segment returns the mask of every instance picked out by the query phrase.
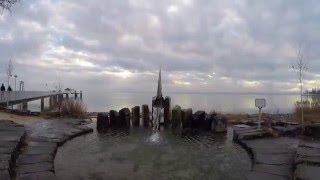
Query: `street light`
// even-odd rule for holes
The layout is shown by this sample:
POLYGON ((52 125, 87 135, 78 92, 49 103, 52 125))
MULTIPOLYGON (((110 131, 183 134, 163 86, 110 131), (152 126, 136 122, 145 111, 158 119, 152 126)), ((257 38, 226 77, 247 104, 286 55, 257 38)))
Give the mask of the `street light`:
POLYGON ((15 75, 14 74, 15 82, 15 92, 16 90, 16 78, 19 76, 15 75))

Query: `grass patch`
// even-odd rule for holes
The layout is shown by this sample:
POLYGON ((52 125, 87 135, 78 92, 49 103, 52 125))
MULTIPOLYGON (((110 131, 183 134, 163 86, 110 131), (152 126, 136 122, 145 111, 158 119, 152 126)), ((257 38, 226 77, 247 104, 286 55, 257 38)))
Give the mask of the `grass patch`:
MULTIPOLYGON (((312 98, 312 99, 310 102, 309 100, 303 101, 303 105, 304 121, 307 124, 320 123, 320 101, 319 97, 317 98, 312 98)), ((296 102, 295 107, 295 111, 294 113, 297 119, 301 120, 301 104, 300 102, 296 102)))
POLYGON ((48 115, 52 117, 64 117, 75 118, 79 118, 83 119, 88 117, 87 110, 86 106, 80 100, 68 99, 64 99, 56 108, 56 110, 52 112, 47 114, 48 115))

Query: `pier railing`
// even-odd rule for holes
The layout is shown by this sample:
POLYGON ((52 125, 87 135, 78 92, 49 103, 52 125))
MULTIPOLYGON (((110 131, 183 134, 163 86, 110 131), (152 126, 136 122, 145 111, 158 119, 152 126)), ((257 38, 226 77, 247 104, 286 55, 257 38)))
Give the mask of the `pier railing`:
POLYGON ((58 95, 69 94, 69 92, 58 92, 40 91, 3 91, 5 92, 0 92, 0 106, 11 105, 19 104, 25 102, 36 100, 43 98, 54 96, 58 95))

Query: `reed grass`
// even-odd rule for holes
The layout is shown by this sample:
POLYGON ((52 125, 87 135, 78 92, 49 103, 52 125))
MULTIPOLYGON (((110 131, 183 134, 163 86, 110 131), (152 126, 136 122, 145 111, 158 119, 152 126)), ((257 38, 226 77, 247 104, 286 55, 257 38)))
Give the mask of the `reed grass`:
MULTIPOLYGON (((316 99, 318 100, 314 100, 310 101, 309 100, 303 101, 303 106, 304 120, 306 124, 311 124, 315 123, 320 122, 320 100, 316 99)), ((300 120, 301 120, 301 102, 296 102, 295 105, 295 109, 294 113, 297 119, 300 120)))

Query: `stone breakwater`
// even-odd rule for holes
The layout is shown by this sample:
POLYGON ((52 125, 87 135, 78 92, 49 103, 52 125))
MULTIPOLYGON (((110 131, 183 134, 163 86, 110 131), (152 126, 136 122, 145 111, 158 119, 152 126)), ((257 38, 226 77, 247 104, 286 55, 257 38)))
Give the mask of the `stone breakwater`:
POLYGON ((25 146, 22 148, 22 152, 19 156, 17 160, 16 175, 16 179, 45 179, 47 180, 56 179, 54 172, 54 160, 55 156, 58 146, 60 146, 68 140, 80 135, 93 131, 93 129, 85 126, 88 122, 83 120, 75 119, 53 119, 49 120, 45 120, 30 124, 26 126, 26 130, 27 134, 25 142, 25 146))
MULTIPOLYGON (((194 114, 191 108, 187 109, 183 109, 179 106, 175 106, 170 112, 165 112, 163 118, 164 120, 162 124, 166 127, 171 126, 172 129, 179 128, 186 130, 192 130, 197 129, 218 132, 227 132, 227 122, 226 118, 221 115, 214 113, 209 113, 209 114, 204 111, 196 111, 194 114)), ((148 105, 142 105, 142 107, 136 106, 131 109, 131 113, 129 108, 124 108, 119 111, 112 110, 108 112, 97 113, 97 128, 100 132, 109 128, 129 128, 132 126, 136 127, 142 125, 145 127, 149 127, 152 126, 150 114, 149 110, 148 105)))
POLYGON ((0 179, 3 180, 11 179, 11 178, 15 177, 15 170, 16 160, 19 154, 19 150, 21 147, 25 138, 26 134, 24 126, 22 125, 17 124, 12 121, 4 120, 0 120, 0 179))

